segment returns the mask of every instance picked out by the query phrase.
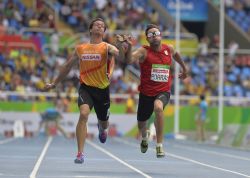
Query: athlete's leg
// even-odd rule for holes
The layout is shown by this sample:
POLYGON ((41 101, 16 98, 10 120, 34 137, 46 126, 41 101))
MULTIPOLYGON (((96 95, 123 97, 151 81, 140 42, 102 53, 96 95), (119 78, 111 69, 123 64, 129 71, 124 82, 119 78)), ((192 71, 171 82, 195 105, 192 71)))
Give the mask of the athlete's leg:
POLYGON ((107 129, 109 125, 109 121, 107 120, 108 121, 103 121, 98 119, 98 126, 99 134, 98 136, 101 143, 105 143, 106 142, 108 133, 107 134, 107 129))
POLYGON ((98 123, 101 130, 106 130, 107 129, 109 125, 109 121, 108 120, 104 121, 98 119, 98 123))
POLYGON ((165 155, 165 153, 163 147, 163 135, 164 121, 163 108, 163 104, 161 100, 156 99, 154 103, 154 109, 155 115, 156 117, 154 122, 156 130, 156 137, 157 141, 156 148, 156 155, 159 159, 159 157, 164 157, 165 155))
POLYGON ((155 115, 156 117, 154 122, 156 130, 156 135, 157 143, 159 144, 163 143, 163 136, 164 122, 163 105, 162 101, 161 101, 157 99, 156 99, 154 103, 154 109, 155 115))
POLYGON ((163 114, 164 107, 168 104, 170 97, 170 93, 166 92, 164 92, 157 95, 155 102, 154 100, 154 109, 155 115, 156 117, 154 122, 156 130, 156 137, 157 141, 156 148, 156 155, 158 158, 166 156, 163 148, 163 142, 164 118, 164 112, 163 114))
POLYGON ((94 102, 94 107, 98 120, 99 139, 101 143, 105 143, 107 138, 107 131, 109 124, 109 120, 110 110, 110 98, 109 87, 108 87, 104 89, 97 89, 95 93, 93 94, 94 102))
POLYGON ((156 131, 157 143, 161 144, 163 142, 163 138, 164 120, 164 115, 163 111, 165 107, 168 103, 170 99, 170 93, 166 92, 165 92, 158 94, 154 102, 154 108, 155 116, 156 116, 154 124, 155 124, 156 131))
POLYGON ((139 133, 141 134, 142 138, 141 145, 140 143, 141 152, 144 153, 147 151, 148 147, 148 142, 149 132, 147 126, 147 121, 150 117, 152 115, 153 109, 153 105, 154 97, 144 96, 146 95, 140 94, 139 97, 139 101, 137 115, 137 122, 139 133))
POLYGON ((141 134, 142 138, 141 142, 140 147, 142 153, 146 153, 146 152, 148 149, 148 145, 149 131, 147 129, 147 121, 138 121, 138 125, 139 133, 141 134))
POLYGON ((143 139, 147 137, 147 121, 150 117, 152 114, 154 105, 153 107, 153 103, 154 99, 155 98, 147 96, 140 93, 139 98, 138 108, 137 113, 138 128, 140 133, 143 139))
POLYGON ((101 104, 95 105, 94 105, 98 120, 99 139, 101 143, 105 143, 107 138, 107 131, 109 124, 109 112, 110 104, 108 101, 108 103, 104 105, 105 104, 99 105, 101 104))
POLYGON ((82 85, 81 86, 79 90, 78 105, 80 112, 80 114, 78 122, 76 128, 77 147, 78 149, 77 158, 75 159, 75 163, 83 163, 84 160, 83 157, 84 146, 87 135, 87 125, 88 117, 93 106, 93 101, 89 92, 90 92, 86 86, 82 85))
POLYGON ((140 133, 142 137, 142 138, 146 138, 147 136, 147 121, 138 121, 138 128, 140 133))
POLYGON ((110 109, 110 101, 106 101, 108 102, 103 102, 103 104, 94 105, 94 106, 98 120, 98 126, 100 130, 107 130, 107 129, 109 125, 109 121, 110 109))
POLYGON ((78 122, 76 128, 76 134, 78 150, 78 154, 80 152, 82 153, 84 149, 84 146, 85 140, 87 136, 87 124, 88 118, 90 111, 90 109, 88 105, 86 104, 84 104, 80 106, 80 114, 78 122))

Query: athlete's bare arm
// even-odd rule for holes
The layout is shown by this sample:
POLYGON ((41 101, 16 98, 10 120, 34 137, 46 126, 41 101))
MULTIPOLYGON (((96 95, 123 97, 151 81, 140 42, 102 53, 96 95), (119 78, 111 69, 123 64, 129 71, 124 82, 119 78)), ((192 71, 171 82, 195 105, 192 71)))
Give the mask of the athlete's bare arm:
POLYGON ((118 35, 117 40, 119 42, 123 42, 121 43, 122 45, 120 46, 124 46, 125 45, 127 49, 126 50, 125 59, 127 63, 133 63, 139 61, 139 62, 143 62, 145 58, 147 53, 146 49, 145 49, 142 47, 139 48, 132 52, 132 37, 129 35, 118 35))
POLYGON ((185 64, 180 55, 177 51, 175 51, 174 47, 172 45, 168 45, 170 49, 172 55, 175 61, 181 66, 182 70, 179 75, 179 78, 184 79, 187 77, 188 70, 187 69, 185 64))
POLYGON ((57 84, 65 78, 70 71, 73 66, 78 62, 78 57, 76 53, 76 51, 74 51, 74 53, 72 55, 61 67, 59 74, 52 83, 47 83, 45 86, 45 90, 48 90, 56 87, 57 84))
POLYGON ((119 44, 118 48, 113 45, 109 44, 108 45, 108 53, 112 55, 113 56, 117 57, 118 59, 123 60, 125 57, 125 53, 124 48, 120 45, 119 44))
POLYGON ((130 48, 128 51, 126 57, 126 62, 129 63, 133 63, 139 61, 140 63, 143 62, 146 56, 147 51, 146 50, 145 48, 141 47, 137 49, 134 51, 132 53, 130 48))
POLYGON ((110 69, 108 75, 109 80, 110 79, 113 73, 115 65, 115 61, 114 56, 111 56, 109 60, 110 60, 109 67, 110 69))

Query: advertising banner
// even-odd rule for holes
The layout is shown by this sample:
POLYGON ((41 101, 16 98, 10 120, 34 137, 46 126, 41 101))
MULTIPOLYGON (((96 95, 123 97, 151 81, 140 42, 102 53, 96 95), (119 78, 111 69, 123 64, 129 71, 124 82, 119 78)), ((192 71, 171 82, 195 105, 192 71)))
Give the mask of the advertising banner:
MULTIPOLYGON (((24 130, 31 132, 37 132, 39 128, 39 124, 42 119, 39 113, 25 112, 1 112, 0 119, 0 134, 4 134, 5 131, 13 131, 14 129, 15 123, 20 123, 21 122, 24 128, 24 130)), ((137 118, 135 114, 111 114, 110 117, 109 121, 110 125, 109 129, 113 129, 111 130, 117 135, 123 136, 124 135, 128 132, 134 127, 136 126, 137 122, 137 118)), ((74 133, 75 131, 76 125, 78 121, 79 115, 78 113, 63 113, 62 115, 63 119, 59 122, 66 132, 70 133, 74 133)), ((96 115, 91 113, 89 116, 88 123, 88 133, 97 136, 98 132, 97 125, 97 120, 96 115)))
MULTIPOLYGON (((194 22, 194 21, 198 22, 207 21, 208 17, 208 5, 206 0, 180 0, 180 7, 181 11, 180 15, 181 21, 190 21, 194 22)), ((171 16, 175 18, 176 14, 176 0, 159 0, 159 1, 161 4, 171 16)))

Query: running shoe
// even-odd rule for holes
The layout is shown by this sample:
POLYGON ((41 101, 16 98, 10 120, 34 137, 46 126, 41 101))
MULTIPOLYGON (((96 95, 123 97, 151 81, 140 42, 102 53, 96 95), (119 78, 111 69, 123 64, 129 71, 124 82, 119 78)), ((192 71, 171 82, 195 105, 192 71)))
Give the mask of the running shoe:
POLYGON ((147 131, 146 136, 146 140, 144 139, 142 140, 140 145, 141 151, 142 153, 146 153, 146 152, 148 149, 148 143, 149 135, 150 135, 149 131, 147 131))
POLYGON ((84 157, 83 153, 79 152, 77 155, 75 160, 73 161, 77 164, 82 164, 84 161, 84 157))
POLYGON ((165 157, 165 153, 162 146, 156 146, 156 157, 159 158, 165 157))
POLYGON ((148 149, 148 141, 146 140, 142 140, 140 145, 141 151, 142 153, 146 153, 146 152, 148 149))
POLYGON ((105 143, 107 138, 107 131, 102 129, 101 130, 98 123, 99 137, 99 139, 101 143, 105 143))

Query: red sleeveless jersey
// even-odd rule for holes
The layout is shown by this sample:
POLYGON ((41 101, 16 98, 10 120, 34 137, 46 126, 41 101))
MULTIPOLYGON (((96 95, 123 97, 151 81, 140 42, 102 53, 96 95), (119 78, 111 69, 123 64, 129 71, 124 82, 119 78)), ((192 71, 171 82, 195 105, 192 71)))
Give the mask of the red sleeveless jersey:
POLYGON ((143 46, 147 51, 146 57, 144 60, 144 62, 140 63, 141 77, 140 75, 141 82, 138 88, 141 93, 148 96, 155 96, 162 92, 170 92, 171 89, 172 77, 170 70, 170 67, 172 63, 172 58, 170 48, 166 45, 162 44, 162 47, 161 51, 156 51, 152 50, 149 46, 143 46))

